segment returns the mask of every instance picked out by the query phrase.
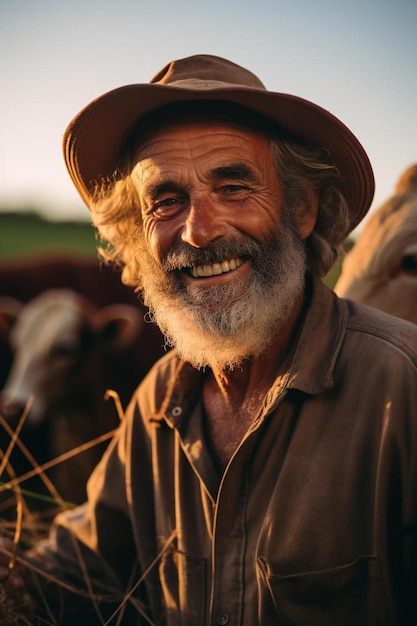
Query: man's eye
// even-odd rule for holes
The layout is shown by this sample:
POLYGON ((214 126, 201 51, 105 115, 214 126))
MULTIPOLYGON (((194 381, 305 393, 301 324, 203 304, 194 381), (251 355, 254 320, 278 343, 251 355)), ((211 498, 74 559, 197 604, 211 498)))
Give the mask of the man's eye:
POLYGON ((234 203, 241 203, 245 201, 252 193, 252 189, 244 184, 240 184, 237 183, 233 184, 226 184, 220 187, 217 192, 220 201, 234 203))
POLYGON ((249 188, 245 187, 247 186, 235 184, 233 185, 227 185, 224 187, 224 191, 228 193, 234 193, 238 192, 245 191, 249 188))
POLYGON ((178 201, 178 199, 176 198, 167 198, 163 200, 156 203, 155 205, 155 209, 157 209, 161 207, 169 207, 175 205, 178 201))
POLYGON ((181 210, 182 203, 180 198, 171 197, 155 202, 152 210, 155 217, 162 218, 168 218, 174 215, 181 210))
POLYGON ((218 195, 226 201, 235 201, 233 200, 239 201, 243 200, 250 194, 251 190, 247 185, 241 184, 226 184, 221 187, 218 191, 218 195))

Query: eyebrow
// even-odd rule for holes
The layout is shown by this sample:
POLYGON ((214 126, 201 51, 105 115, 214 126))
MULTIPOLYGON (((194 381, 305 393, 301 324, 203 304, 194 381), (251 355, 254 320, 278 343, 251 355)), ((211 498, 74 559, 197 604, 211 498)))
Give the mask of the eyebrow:
POLYGON ((145 185, 145 191, 151 200, 155 200, 162 194, 169 192, 183 193, 184 191, 183 187, 174 181, 172 180, 164 180, 153 184, 145 185))
POLYGON ((236 180, 240 180, 250 182, 255 182, 259 179, 254 172, 250 167, 245 164, 241 163, 235 163, 230 165, 220 166, 215 168, 210 172, 209 177, 213 180, 231 179, 236 180))

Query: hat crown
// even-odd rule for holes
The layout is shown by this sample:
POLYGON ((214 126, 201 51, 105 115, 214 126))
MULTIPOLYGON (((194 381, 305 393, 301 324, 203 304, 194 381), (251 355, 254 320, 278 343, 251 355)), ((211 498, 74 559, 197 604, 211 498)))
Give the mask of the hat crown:
POLYGON ((226 86, 237 85, 252 88, 265 90, 263 83, 250 71, 234 63, 220 57, 209 55, 195 55, 186 58, 173 61, 168 64, 153 77, 150 83, 164 85, 209 89, 221 86, 226 86))

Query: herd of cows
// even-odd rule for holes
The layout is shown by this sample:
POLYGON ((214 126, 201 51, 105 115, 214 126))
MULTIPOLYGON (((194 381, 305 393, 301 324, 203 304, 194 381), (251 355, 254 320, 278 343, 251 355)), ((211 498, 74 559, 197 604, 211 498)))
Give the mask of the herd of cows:
MULTIPOLYGON (((47 494, 62 502, 77 503, 84 499, 86 479, 108 443, 109 434, 116 428, 134 389, 152 365, 165 351, 163 336, 154 324, 146 322, 146 310, 131 289, 124 286, 117 271, 92 260, 68 257, 38 257, 0 264, 0 470, 0 503, 0 518, 8 515, 7 508, 15 505, 16 486, 26 494, 26 501, 31 509, 41 509, 48 504, 47 494), (48 470, 32 478, 34 467, 48 470), (98 445, 79 447, 84 444, 102 438, 98 445)), ((351 251, 345 257, 340 276, 334 288, 338 295, 355 299, 417 324, 417 164, 403 172, 392 197, 371 216, 351 251)))

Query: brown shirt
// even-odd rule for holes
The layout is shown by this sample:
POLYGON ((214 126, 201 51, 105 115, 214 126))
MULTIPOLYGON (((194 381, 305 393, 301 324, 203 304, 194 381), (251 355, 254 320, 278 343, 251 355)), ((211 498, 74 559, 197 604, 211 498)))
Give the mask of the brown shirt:
MULTIPOLYGON (((43 547, 42 564, 63 575, 63 563, 73 562, 75 575, 80 559, 92 578, 113 591, 116 604, 127 588, 138 584, 131 597, 134 616, 120 623, 195 626, 291 626, 384 626, 417 624, 417 327, 349 301, 340 300, 317 280, 293 357, 269 391, 262 408, 221 476, 205 444, 200 392, 204 374, 179 361, 174 351, 166 355, 151 371, 136 392, 119 432, 90 480, 88 505, 59 517, 49 543, 43 547), (77 555, 73 535, 86 545, 77 555)), ((78 618, 69 618, 68 623, 81 624, 78 618)))

